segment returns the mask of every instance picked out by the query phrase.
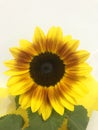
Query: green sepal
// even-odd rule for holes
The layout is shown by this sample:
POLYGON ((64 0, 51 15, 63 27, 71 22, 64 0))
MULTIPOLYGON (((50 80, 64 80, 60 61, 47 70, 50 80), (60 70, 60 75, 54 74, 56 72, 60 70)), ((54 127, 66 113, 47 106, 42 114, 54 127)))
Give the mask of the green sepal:
POLYGON ((69 114, 68 119, 68 126, 67 124, 68 130, 86 130, 86 129, 89 119, 87 115, 87 110, 82 106, 75 106, 75 110, 69 114))
POLYGON ((20 115, 10 114, 12 115, 7 115, 0 118, 0 130, 22 130, 23 124, 24 126, 24 121, 22 117, 20 115))
POLYGON ((16 109, 20 106, 19 101, 19 96, 17 96, 15 97, 16 109))
POLYGON ((63 116, 60 115, 54 111, 52 113, 50 117, 49 116, 49 120, 48 118, 45 122, 40 115, 36 112, 37 113, 33 113, 32 114, 31 109, 28 109, 29 124, 29 127, 24 129, 27 130, 58 130, 58 128, 60 128, 63 122, 64 118, 65 118, 67 113, 66 114, 66 110, 63 116))

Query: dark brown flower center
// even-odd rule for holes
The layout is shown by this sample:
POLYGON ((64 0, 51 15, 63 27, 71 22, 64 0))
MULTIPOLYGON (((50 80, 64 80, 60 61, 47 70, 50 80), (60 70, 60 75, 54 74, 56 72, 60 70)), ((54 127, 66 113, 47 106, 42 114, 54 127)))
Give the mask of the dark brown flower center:
POLYGON ((65 72, 65 66, 62 60, 55 54, 50 53, 48 52, 44 52, 46 53, 42 53, 37 56, 36 55, 30 63, 30 74, 34 81, 38 84, 43 86, 47 86, 48 88, 48 86, 57 84, 57 82, 59 82, 63 76, 65 72))

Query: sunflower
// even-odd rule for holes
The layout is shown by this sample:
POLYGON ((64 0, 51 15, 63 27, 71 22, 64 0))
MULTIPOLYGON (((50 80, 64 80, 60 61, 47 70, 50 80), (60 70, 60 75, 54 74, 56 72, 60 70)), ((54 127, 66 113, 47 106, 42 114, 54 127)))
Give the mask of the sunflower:
POLYGON ((46 36, 44 33, 39 27, 36 27, 34 34, 33 40, 34 41, 30 42, 26 40, 21 40, 20 43, 20 47, 18 47, 10 48, 10 50, 14 58, 14 59, 6 61, 5 64, 11 69, 6 72, 10 77, 8 81, 7 85, 11 94, 17 96, 15 95, 19 95, 19 102, 21 106, 21 107, 26 109, 29 107, 31 107, 32 112, 37 112, 42 116, 44 120, 48 119, 52 112, 53 108, 58 114, 63 115, 64 113, 65 108, 71 111, 75 110, 74 109, 74 105, 76 105, 76 102, 79 97, 87 92, 86 86, 85 86, 83 81, 86 79, 91 71, 91 67, 85 62, 88 58, 89 57, 89 53, 87 51, 83 50, 75 50, 77 49, 79 44, 79 40, 72 39, 72 36, 68 35, 64 37, 60 27, 51 27, 46 36))

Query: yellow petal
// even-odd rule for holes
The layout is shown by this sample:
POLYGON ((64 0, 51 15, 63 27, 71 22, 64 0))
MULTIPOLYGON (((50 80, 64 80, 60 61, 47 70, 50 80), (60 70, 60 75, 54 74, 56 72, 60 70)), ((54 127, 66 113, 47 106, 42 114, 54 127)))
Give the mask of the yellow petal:
MULTIPOLYGON (((10 86, 15 84, 24 80, 24 81, 28 79, 29 79, 29 74, 27 73, 25 74, 20 75, 22 76, 18 75, 20 76, 13 76, 8 79, 7 86, 10 86)), ((32 80, 32 82, 33 82, 33 81, 32 80)))
POLYGON ((33 46, 38 53, 45 52, 46 50, 45 44, 46 42, 46 38, 43 31, 38 27, 37 26, 34 33, 33 42, 33 46))
POLYGON ((52 112, 52 108, 51 105, 47 104, 43 104, 43 106, 42 104, 40 109, 43 109, 42 114, 43 119, 46 120, 49 118, 52 112))
POLYGON ((49 87, 48 92, 48 97, 52 107, 53 107, 55 111, 61 115, 65 114, 64 113, 64 109, 63 105, 61 105, 58 99, 58 96, 55 94, 54 87, 49 87))
POLYGON ((21 48, 24 49, 28 48, 32 46, 32 43, 27 40, 21 39, 19 43, 21 48))
POLYGON ((70 63, 70 65, 73 64, 81 63, 85 62, 88 58, 90 54, 90 53, 84 50, 79 50, 81 51, 74 52, 69 55, 69 58, 66 59, 67 64, 69 65, 70 63))
POLYGON ((61 42, 61 41, 63 37, 62 29, 59 27, 51 27, 48 32, 47 37, 48 40, 51 40, 55 42, 61 42))
POLYGON ((33 43, 30 42, 26 40, 20 40, 20 46, 22 50, 23 50, 27 53, 28 53, 33 56, 38 54, 38 53, 33 47, 33 43))
POLYGON ((81 63, 83 64, 79 64, 74 66, 69 65, 71 66, 66 66, 66 70, 65 70, 68 75, 70 75, 70 77, 77 76, 83 76, 87 75, 91 72, 92 68, 93 67, 91 67, 86 63, 81 63))
POLYGON ((11 52, 15 59, 17 59, 22 62, 30 62, 32 58, 32 56, 19 48, 13 47, 15 48, 10 48, 10 52, 11 52))
MULTIPOLYGON (((21 107, 25 109, 26 109, 31 106, 31 104, 32 94, 34 90, 32 89, 30 90, 25 93, 21 95, 20 94, 19 100, 19 104, 21 104, 21 107)), ((34 86, 33 87, 34 89, 34 86)))
POLYGON ((19 69, 26 70, 31 66, 29 64, 25 62, 26 63, 22 62, 18 62, 17 60, 7 60, 9 61, 5 61, 4 64, 8 67, 14 69, 14 68, 19 69))
POLYGON ((72 89, 72 85, 74 84, 73 81, 75 80, 71 81, 73 80, 70 81, 68 77, 64 77, 64 79, 60 81, 60 83, 62 87, 63 91, 64 91, 69 95, 75 99, 75 100, 79 98, 81 94, 77 92, 77 90, 76 89, 72 89))
POLYGON ((19 70, 15 68, 16 69, 7 70, 9 71, 7 71, 3 73, 10 76, 20 75, 25 74, 29 72, 29 69, 25 70, 19 70))
MULTIPOLYGON (((60 55, 61 59, 64 59, 66 61, 67 57, 68 59, 69 54, 75 51, 76 51, 77 47, 78 49, 79 44, 79 40, 71 40, 67 42, 68 43, 62 44, 60 45, 57 50, 57 54, 60 55)), ((67 62, 65 62, 65 63, 66 63, 67 62)))
POLYGON ((36 42, 43 41, 45 38, 44 32, 40 29, 42 28, 36 27, 35 30, 33 40, 33 42, 36 42))
POLYGON ((72 91, 76 93, 74 96, 75 97, 77 95, 79 95, 78 100, 79 98, 79 97, 83 96, 88 93, 88 90, 86 86, 83 82, 87 82, 85 80, 86 79, 82 79, 79 81, 80 80, 69 79, 71 78, 66 78, 66 83, 64 83, 70 87, 70 91, 69 89, 70 93, 72 91), (83 80, 84 80, 84 81, 83 81, 83 80))
POLYGON ((58 47, 58 46, 63 40, 63 35, 62 31, 60 27, 54 27, 50 28, 50 30, 48 31, 47 38, 47 42, 46 40, 47 44, 47 51, 52 51, 53 53, 57 51, 58 47))
POLYGON ((67 92, 67 89, 66 92, 64 88, 61 84, 57 84, 57 88, 58 90, 61 94, 62 95, 64 96, 66 100, 73 104, 76 104, 76 99, 75 101, 74 97, 70 96, 67 92))
POLYGON ((47 89, 45 89, 44 94, 44 99, 41 105, 39 110, 39 114, 42 114, 43 119, 46 120, 49 118, 52 112, 52 107, 50 103, 49 102, 48 96, 47 93, 47 89))
POLYGON ((44 99, 43 100, 44 96, 44 89, 42 87, 38 86, 33 92, 31 102, 31 106, 32 112, 36 112, 40 107, 44 99))
POLYGON ((12 83, 9 87, 9 92, 13 95, 19 95, 24 93, 31 89, 33 85, 34 84, 32 80, 28 79, 27 80, 25 79, 21 80, 23 81, 18 82, 15 84, 13 85, 12 83))
POLYGON ((71 35, 67 35, 63 37, 63 42, 66 43, 70 41, 71 39, 72 41, 72 36, 71 35))
POLYGON ((78 47, 80 43, 79 40, 75 40, 73 39, 69 41, 65 44, 66 46, 66 51, 65 49, 66 53, 68 53, 68 50, 70 52, 74 52, 78 47))
POLYGON ((82 70, 80 69, 84 70, 84 69, 89 71, 90 69, 91 71, 91 66, 89 66, 89 64, 84 62, 84 63, 79 64, 75 65, 71 66, 73 65, 67 65, 66 68, 68 70, 72 70, 73 72, 73 70, 77 71, 78 70, 82 70))
POLYGON ((66 99, 59 90, 58 87, 59 86, 55 87, 55 92, 58 97, 59 102, 66 108, 71 111, 75 110, 74 109, 74 104, 73 104, 66 99))

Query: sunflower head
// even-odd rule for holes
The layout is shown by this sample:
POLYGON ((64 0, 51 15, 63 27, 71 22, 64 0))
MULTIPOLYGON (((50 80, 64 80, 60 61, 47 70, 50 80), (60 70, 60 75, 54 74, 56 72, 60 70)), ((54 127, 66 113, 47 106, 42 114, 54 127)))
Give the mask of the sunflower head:
POLYGON ((9 88, 10 93, 13 95, 19 95, 19 102, 22 107, 26 109, 26 108, 31 107, 32 112, 34 112, 38 111, 41 116, 42 114, 42 116, 44 120, 48 119, 51 114, 53 109, 62 116, 64 112, 64 108, 69 109, 67 110, 73 111, 77 100, 80 96, 87 92, 86 86, 85 86, 84 82, 85 80, 88 76, 91 70, 91 67, 85 62, 89 56, 88 52, 84 50, 77 50, 79 44, 79 40, 72 39, 72 36, 68 35, 69 36, 64 36, 60 27, 51 27, 46 35, 44 33, 39 27, 36 27, 32 43, 26 40, 21 40, 20 43, 20 47, 15 47, 10 49, 11 52, 14 58, 14 59, 5 62, 5 64, 11 69, 6 72, 10 77, 8 81, 7 85, 9 88))

